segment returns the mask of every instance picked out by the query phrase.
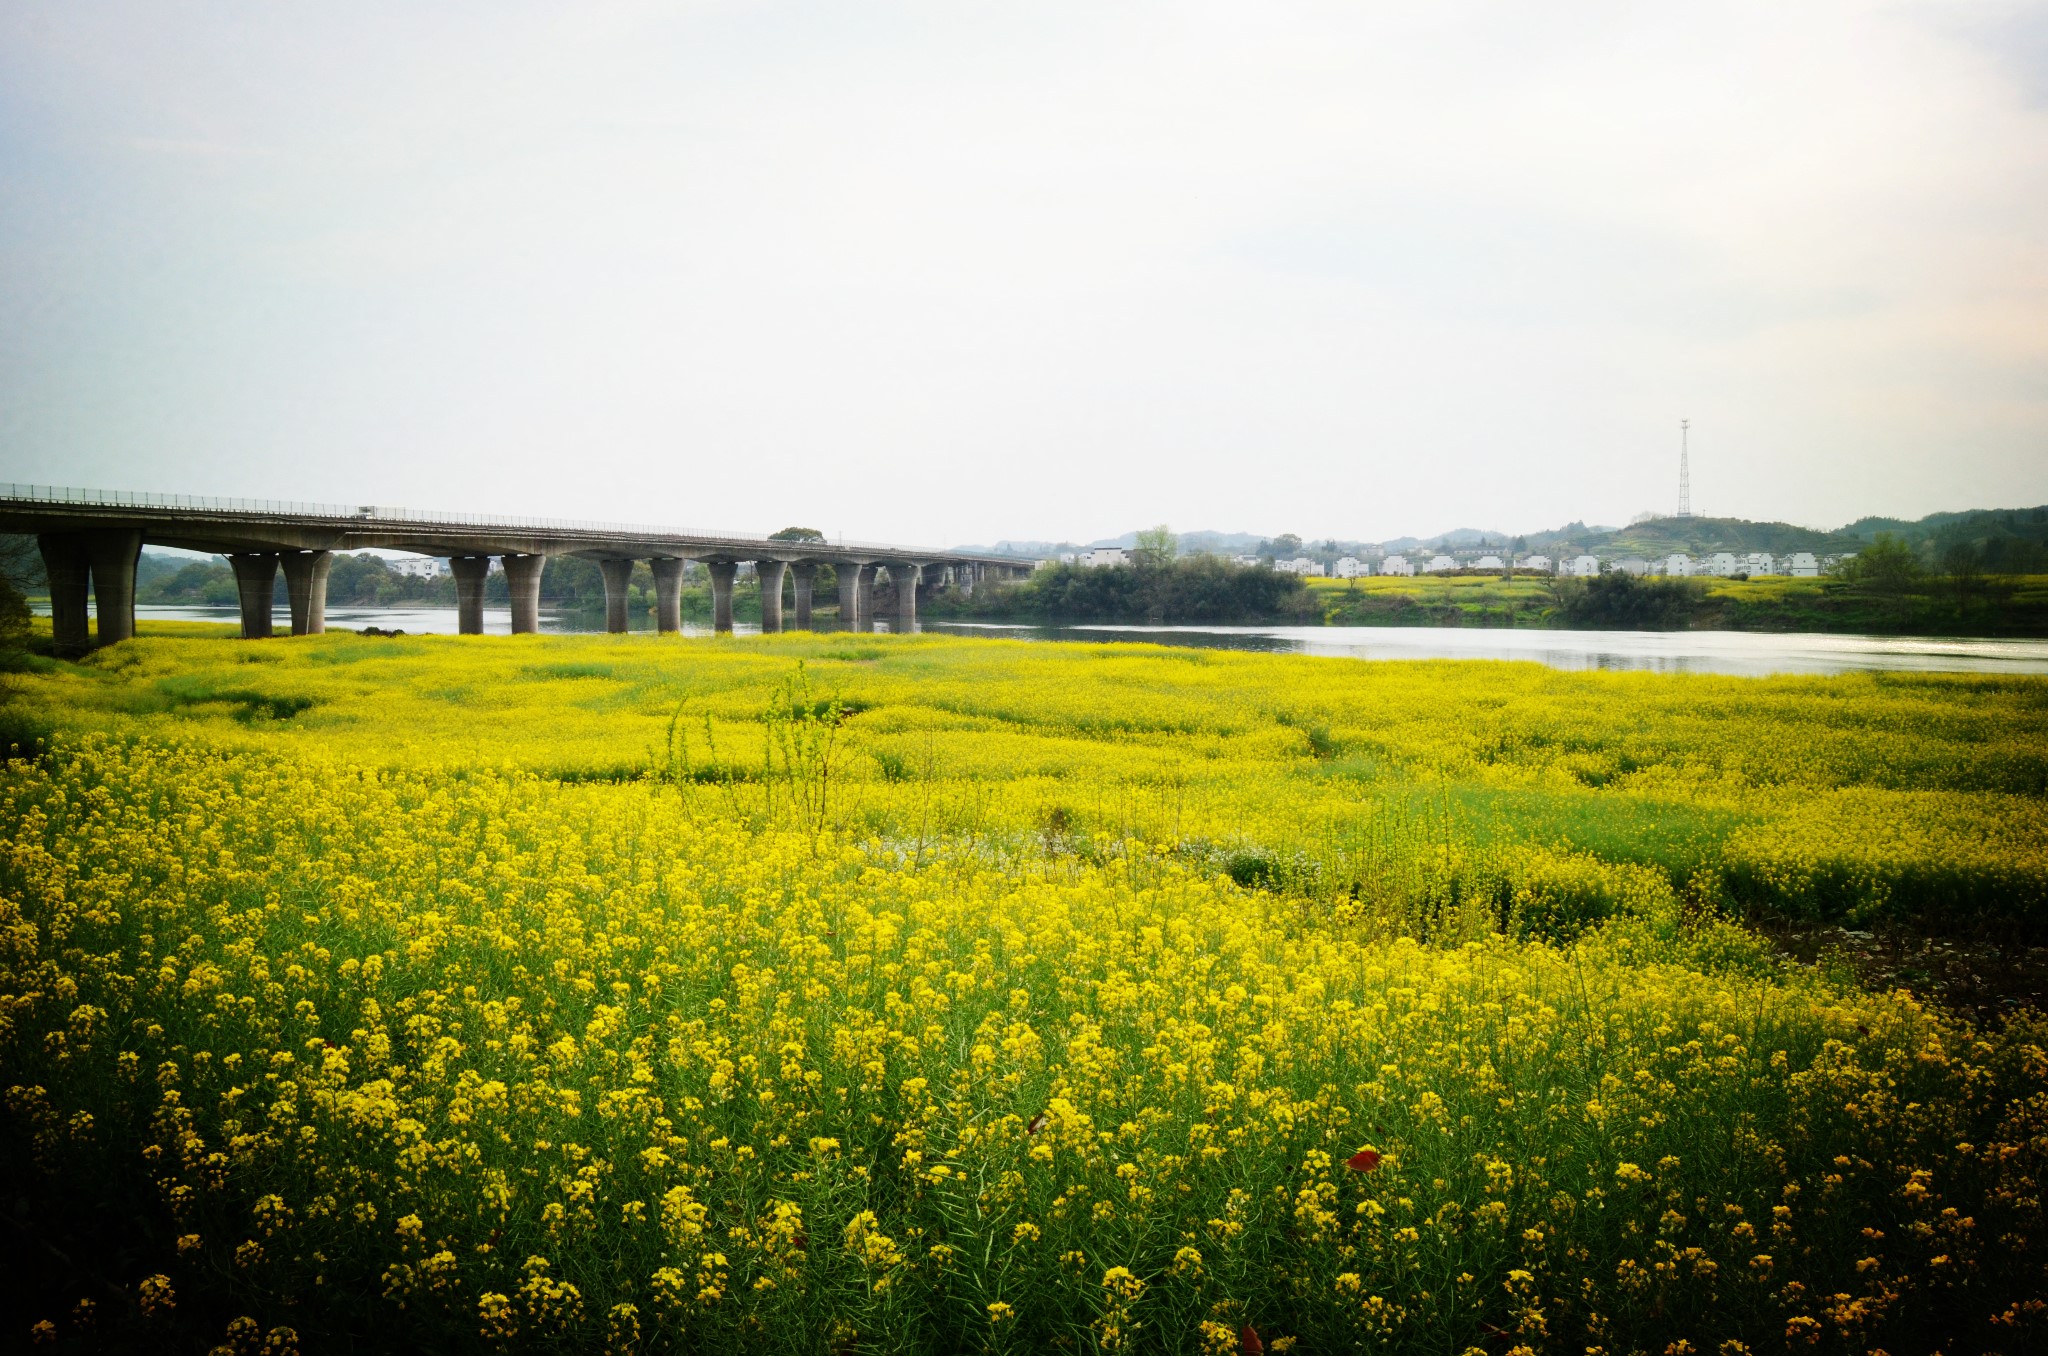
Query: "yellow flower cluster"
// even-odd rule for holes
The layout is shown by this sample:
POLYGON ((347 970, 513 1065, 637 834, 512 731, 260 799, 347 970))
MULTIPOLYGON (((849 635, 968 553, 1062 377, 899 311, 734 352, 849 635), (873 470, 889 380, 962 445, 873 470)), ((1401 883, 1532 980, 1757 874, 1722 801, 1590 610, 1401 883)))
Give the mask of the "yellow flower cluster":
MULTIPOLYGON (((1576 847, 1391 833, 1385 799, 1359 804, 1368 760, 1435 778, 1425 750, 1483 746, 1497 707, 1424 738, 1402 707, 1435 680, 1486 690, 1477 672, 1440 665, 1318 689, 1271 659, 857 638, 676 646, 659 664, 610 643, 216 645, 156 641, 38 681, 102 725, 0 775, 0 1123, 31 1152, 38 1200, 86 1201, 69 1183, 133 1184, 167 1240, 136 1292, 158 1325, 183 1321, 198 1293, 280 1297, 264 1328, 377 1306, 425 1346, 965 1349, 1211 1349, 1253 1324, 1269 1349, 1768 1349, 1789 1340, 1847 1350, 2001 1341, 2040 1319, 2048 1064, 2039 1023, 1980 1033, 1900 995, 1863 994, 1777 960, 1746 931, 1701 912, 1661 870, 1576 847), (242 655, 240 682, 336 683, 293 720, 192 714, 204 701, 122 716, 115 693, 176 694, 242 655), (850 709, 836 755, 787 685, 795 655, 850 709), (1297 821, 1257 804, 1259 787, 1302 789, 1297 821), (504 725, 512 705, 562 738, 504 725), (340 689, 386 684, 385 710, 340 689), (534 671, 488 680, 480 656, 534 671), (1507 916, 1571 924, 1501 930, 1507 916)), ((1858 796, 1931 796, 1930 836, 1976 832, 1972 798, 2035 794, 1986 788, 1995 758, 1894 790, 1852 777, 1832 812, 1853 825, 1858 796)), ((1667 700, 1662 686, 1504 669, 1499 702, 1557 705, 1556 740, 1597 723, 1573 699, 1667 700)), ((1790 744, 1834 748, 1790 715, 1776 751, 1674 734, 1671 757, 1743 764, 1702 781, 1731 786, 1790 744)), ((1805 714, 1839 688, 1690 686, 1692 708, 1775 702, 1805 714)), ((1989 725, 2009 697, 1969 683, 1903 696, 1989 725)), ((1535 770, 1460 774, 1500 795, 1557 777, 1557 757, 1535 770)), ((2012 697, 2005 763, 2035 728, 2012 697)), ((1677 796, 1576 783, 1573 798, 1677 796)))
POLYGON ((857 834, 883 833, 928 851, 933 837, 1037 837, 1078 849, 1130 837, 1228 861, 1241 880, 1406 900, 1411 932, 1478 887, 1510 907, 1518 862, 1541 848, 1648 866, 1742 905, 1811 917, 1976 916, 2048 933, 2048 719, 2039 679, 1887 674, 1773 678, 1558 672, 1529 663, 1380 663, 1122 645, 1060 646, 953 638, 797 634, 734 640, 656 641, 646 637, 364 638, 338 635, 267 646, 168 637, 137 640, 18 684, 21 721, 80 733, 108 725, 242 749, 283 749, 406 770, 520 769, 560 779, 621 781, 666 774, 686 779, 724 814, 783 820, 805 779, 764 786, 760 770, 802 750, 768 748, 761 717, 797 662, 808 665, 816 698, 836 697, 850 714, 817 815, 857 834))

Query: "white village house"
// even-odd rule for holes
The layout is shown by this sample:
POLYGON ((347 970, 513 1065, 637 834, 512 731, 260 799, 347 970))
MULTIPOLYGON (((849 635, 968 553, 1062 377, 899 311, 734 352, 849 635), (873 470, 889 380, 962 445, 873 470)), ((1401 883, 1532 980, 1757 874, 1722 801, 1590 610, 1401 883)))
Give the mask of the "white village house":
POLYGON ((1415 573, 1415 566, 1402 554, 1390 554, 1383 560, 1380 572, 1383 576, 1395 576, 1412 577, 1415 573))
POLYGON ((1122 547, 1098 547, 1089 550, 1083 555, 1080 563, 1087 567, 1121 566, 1129 562, 1128 552, 1122 547))
POLYGON ((1505 568, 1501 558, 1494 555, 1484 555, 1474 563, 1474 568, 1489 570, 1499 570, 1505 568))
POLYGON ((1567 574, 1578 577, 1590 577, 1600 574, 1599 562, 1595 556, 1581 554, 1572 560, 1566 570, 1567 574))
POLYGON ((1789 557, 1786 568, 1786 573, 1795 577, 1817 577, 1821 571, 1821 566, 1815 555, 1809 552, 1796 552, 1789 557))
POLYGON ((1649 561, 1636 557, 1629 557, 1616 563, 1614 569, 1632 576, 1643 577, 1651 573, 1652 567, 1649 561))
POLYGON ((1337 578, 1347 579, 1370 576, 1370 567, 1356 557, 1345 556, 1335 561, 1334 574, 1337 578))
POLYGON ((1741 571, 1737 559, 1731 552, 1719 552, 1710 557, 1705 563, 1702 573, 1718 577, 1730 577, 1741 571))
POLYGON ((1434 573, 1446 571, 1456 568, 1456 562, 1448 555, 1439 554, 1432 557, 1425 569, 1425 573, 1434 573))
POLYGON ((1684 553, 1674 553, 1666 558, 1663 565, 1663 573, 1669 577, 1689 577, 1693 572, 1693 562, 1691 557, 1684 553))
POLYGON ((1540 554, 1531 554, 1519 562, 1517 568, 1537 572, 1548 573, 1553 570, 1553 563, 1548 556, 1540 554))

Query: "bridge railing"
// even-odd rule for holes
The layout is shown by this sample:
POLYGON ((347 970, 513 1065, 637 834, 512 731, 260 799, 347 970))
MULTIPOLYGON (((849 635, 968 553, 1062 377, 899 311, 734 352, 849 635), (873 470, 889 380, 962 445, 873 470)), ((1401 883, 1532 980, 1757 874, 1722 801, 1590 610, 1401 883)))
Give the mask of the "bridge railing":
MULTIPOLYGON (((755 547, 796 546, 810 543, 776 542, 764 535, 723 529, 700 529, 587 520, 415 510, 377 505, 348 506, 310 502, 180 495, 8 483, 0 486, 0 499, 86 508, 165 509, 228 514, 255 514, 341 520, 355 523, 579 532, 641 537, 677 537, 755 547)), ((912 556, 940 556, 960 554, 901 545, 839 538, 816 544, 826 547, 912 556)))

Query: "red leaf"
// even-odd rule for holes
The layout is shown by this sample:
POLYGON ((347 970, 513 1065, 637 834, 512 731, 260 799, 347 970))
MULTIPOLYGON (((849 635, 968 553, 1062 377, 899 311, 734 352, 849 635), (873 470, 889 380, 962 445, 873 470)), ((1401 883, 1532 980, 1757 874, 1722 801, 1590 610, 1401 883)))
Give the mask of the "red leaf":
POLYGON ((1346 1167, 1355 1172, 1369 1172, 1377 1169, 1381 1162, 1381 1154, 1373 1148, 1363 1148, 1346 1161, 1346 1167))
POLYGON ((1255 1327, 1249 1324, 1242 1326, 1240 1337, 1241 1347, 1241 1356, 1262 1356, 1264 1349, 1263 1343, 1255 1327))
POLYGON ((1044 1112, 1040 1112, 1033 1117, 1027 1125, 1027 1134, 1035 1135, 1044 1129, 1049 1123, 1049 1116, 1044 1112))

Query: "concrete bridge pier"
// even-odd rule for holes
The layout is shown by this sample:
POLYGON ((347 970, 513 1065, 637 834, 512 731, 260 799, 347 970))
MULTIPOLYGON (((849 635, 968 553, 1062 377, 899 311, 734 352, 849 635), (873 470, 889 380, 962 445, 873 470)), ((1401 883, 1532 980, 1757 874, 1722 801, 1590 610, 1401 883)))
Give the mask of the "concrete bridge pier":
POLYGON ((538 554, 508 555, 501 557, 511 596, 511 628, 513 635, 538 633, 539 589, 546 556, 538 554))
POLYGON ((242 639, 270 638, 273 633, 273 603, 280 553, 272 551, 230 553, 227 557, 235 576, 239 598, 242 639))
POLYGON ((896 562, 889 565, 891 579, 895 588, 897 608, 896 631, 907 634, 915 628, 917 619, 917 594, 922 569, 917 563, 896 562))
POLYGON ((685 560, 675 557, 656 557, 649 562, 655 581, 657 597, 657 631, 666 634, 675 633, 681 630, 680 599, 685 560))
POLYGON ((143 539, 141 530, 110 529, 85 533, 91 569, 97 624, 97 644, 103 646, 132 638, 135 632, 135 576, 143 539))
POLYGON ((762 560, 755 563, 761 591, 762 629, 765 634, 783 631, 783 586, 788 564, 778 560, 762 560))
POLYGON ((331 570, 333 555, 329 550, 288 552, 281 555, 281 563, 286 580, 293 636, 323 634, 327 582, 331 570))
POLYGON ((83 534, 71 533, 40 534, 38 544, 48 580, 52 607, 52 627, 55 650, 62 657, 73 657, 85 654, 92 646, 89 594, 91 571, 90 557, 83 534))
POLYGON ((489 573, 490 557, 482 555, 451 556, 450 565, 456 586, 458 614, 458 633, 464 635, 483 635, 483 615, 486 585, 489 573))
POLYGON ((629 559, 603 559, 598 562, 604 581, 606 616, 606 632, 615 634, 628 632, 629 627, 629 607, 628 590, 635 562, 629 559))
POLYGON ((813 588, 817 566, 815 562, 798 562, 789 566, 793 577, 794 605, 794 625, 798 630, 812 630, 813 588))
POLYGON ((861 609, 861 567, 854 562, 840 561, 835 563, 838 591, 838 621, 841 629, 851 629, 857 625, 861 609))
POLYGON ((881 566, 877 564, 865 563, 857 567, 857 612, 854 624, 860 630, 871 631, 873 627, 875 607, 875 589, 881 566))
POLYGON ((714 630, 718 633, 730 633, 733 628, 732 593, 737 562, 713 560, 706 562, 712 585, 714 630))

